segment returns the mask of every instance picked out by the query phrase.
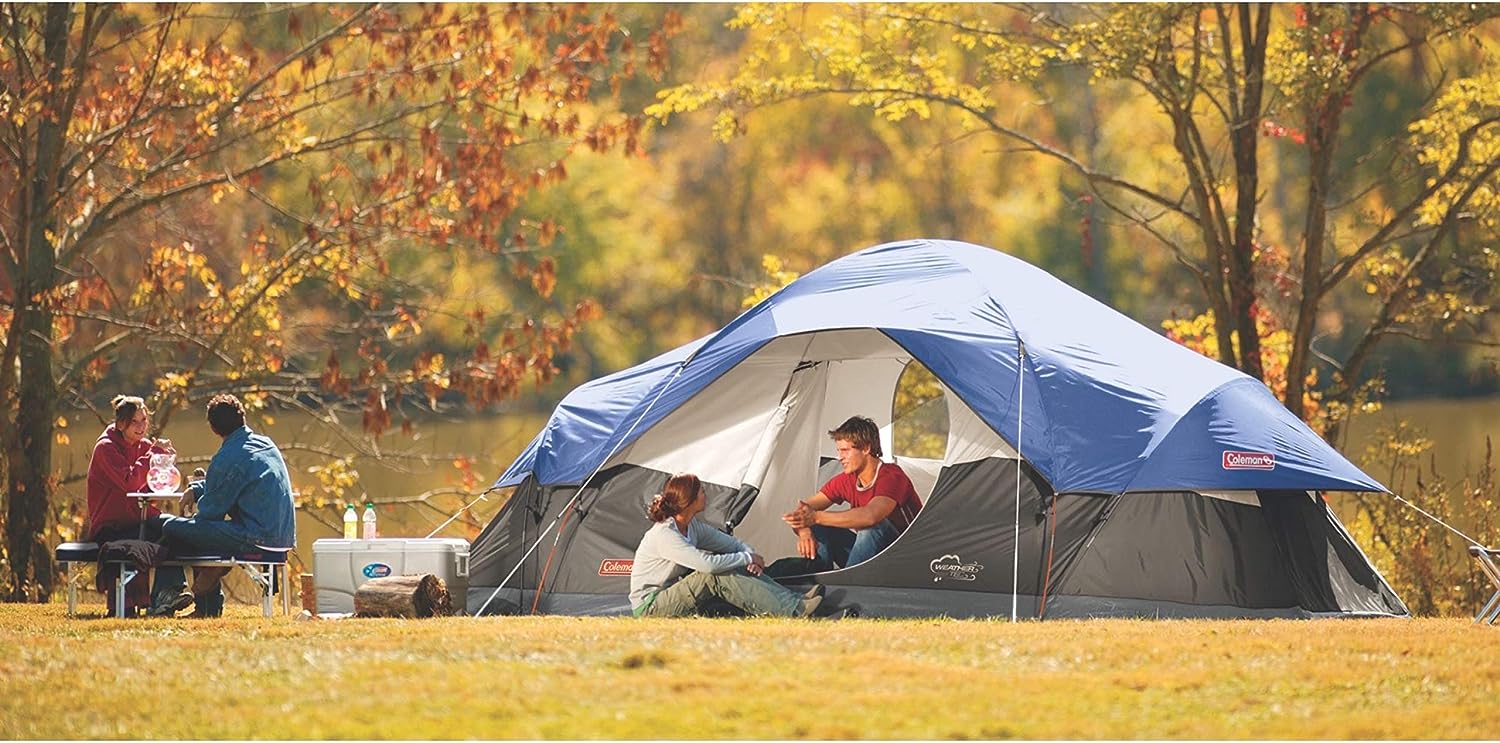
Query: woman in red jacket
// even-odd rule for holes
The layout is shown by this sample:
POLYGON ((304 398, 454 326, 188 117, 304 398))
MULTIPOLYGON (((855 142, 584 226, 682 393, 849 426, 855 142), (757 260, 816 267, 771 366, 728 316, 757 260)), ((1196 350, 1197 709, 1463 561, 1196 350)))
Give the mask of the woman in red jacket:
MULTIPOLYGON (((154 441, 148 437, 150 413, 141 397, 120 395, 112 399, 115 422, 106 428, 97 441, 90 461, 87 480, 89 540, 100 543, 116 540, 142 538, 142 513, 136 500, 128 497, 127 493, 145 491, 151 453, 173 453, 170 441, 163 439, 154 441)), ((149 613, 153 615, 171 614, 190 603, 191 594, 184 594, 184 576, 181 567, 163 567, 156 571, 157 590, 149 613)), ((149 589, 142 580, 128 585, 127 606, 132 610, 146 604, 149 589)), ((160 510, 149 504, 145 514, 144 537, 153 540, 160 538, 160 510)), ((100 574, 100 589, 113 583, 113 578, 100 574)))

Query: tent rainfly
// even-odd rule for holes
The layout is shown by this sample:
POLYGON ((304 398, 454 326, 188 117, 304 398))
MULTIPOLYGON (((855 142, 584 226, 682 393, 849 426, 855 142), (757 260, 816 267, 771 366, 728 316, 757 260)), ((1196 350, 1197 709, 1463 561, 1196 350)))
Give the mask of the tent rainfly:
POLYGON ((779 517, 838 471, 828 431, 856 413, 880 425, 884 450, 906 469, 926 507, 898 541, 862 565, 793 579, 826 585, 825 603, 888 617, 1247 617, 1400 616, 1409 612, 1341 525, 1320 491, 1387 492, 1282 406, 1261 382, 1184 348, 1017 258, 965 242, 918 240, 870 247, 812 271, 738 317, 722 330, 628 369, 582 385, 563 399, 541 432, 495 483, 516 491, 473 544, 468 609, 488 613, 624 614, 632 552, 649 524, 645 507, 671 473, 693 472, 706 482, 708 523, 731 531, 770 559, 795 555, 795 539, 779 517), (911 457, 893 449, 893 400, 902 373, 917 361, 940 382, 941 398, 929 411, 941 454, 911 457))

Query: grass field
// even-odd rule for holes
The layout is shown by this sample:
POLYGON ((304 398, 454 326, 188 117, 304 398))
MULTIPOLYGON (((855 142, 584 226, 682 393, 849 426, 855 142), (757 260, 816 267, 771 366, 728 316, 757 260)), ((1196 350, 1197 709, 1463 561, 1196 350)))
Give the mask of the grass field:
POLYGON ((1500 736, 1500 628, 1475 627, 1460 619, 1293 621, 1067 621, 1017 624, 987 621, 632 620, 551 617, 300 622, 235 605, 222 620, 106 620, 97 604, 71 620, 55 605, 0 605, 0 738, 1420 738, 1473 739, 1500 736))

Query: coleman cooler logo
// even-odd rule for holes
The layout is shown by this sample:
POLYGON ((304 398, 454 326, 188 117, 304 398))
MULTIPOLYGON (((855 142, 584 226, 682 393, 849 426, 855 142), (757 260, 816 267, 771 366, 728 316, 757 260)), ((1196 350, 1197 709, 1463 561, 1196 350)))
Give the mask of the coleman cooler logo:
POLYGON ((1273 453, 1255 452, 1224 451, 1222 455, 1222 467, 1226 470, 1275 470, 1275 458, 1273 453))
POLYGON ((613 558, 602 560, 598 571, 598 575, 606 577, 617 576, 624 576, 628 577, 631 573, 633 565, 633 559, 623 559, 613 558))
POLYGON ((965 581, 973 581, 977 579, 978 573, 984 569, 983 565, 976 562, 963 562, 957 554, 948 554, 931 561, 929 565, 931 571, 934 575, 934 583, 945 579, 965 581))
POLYGON ((387 577, 391 575, 393 571, 389 565, 381 563, 369 563, 364 566, 361 571, 364 576, 371 579, 387 577))

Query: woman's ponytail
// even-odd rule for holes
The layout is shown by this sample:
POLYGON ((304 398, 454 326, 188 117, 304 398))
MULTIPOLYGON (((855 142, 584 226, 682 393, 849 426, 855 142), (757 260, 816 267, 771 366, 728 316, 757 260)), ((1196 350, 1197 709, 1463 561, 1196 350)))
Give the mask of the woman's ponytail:
POLYGON ((653 522, 662 522, 683 512, 693 505, 702 490, 701 480, 693 474, 678 474, 668 479, 661 492, 654 497, 648 508, 648 515, 653 522))

